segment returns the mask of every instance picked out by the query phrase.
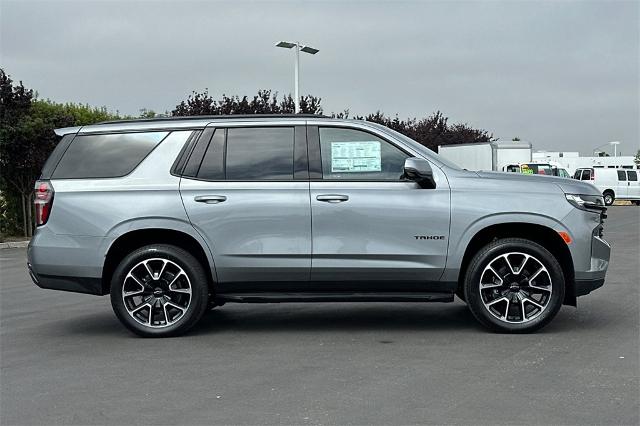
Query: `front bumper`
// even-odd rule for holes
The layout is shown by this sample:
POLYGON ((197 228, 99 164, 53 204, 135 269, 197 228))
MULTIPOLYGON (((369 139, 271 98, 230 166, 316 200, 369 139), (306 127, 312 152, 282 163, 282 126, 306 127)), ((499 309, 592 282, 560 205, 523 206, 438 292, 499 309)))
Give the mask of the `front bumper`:
POLYGON ((603 277, 602 279, 582 280, 576 280, 575 285, 575 296, 578 297, 586 295, 595 290, 603 286, 605 280, 603 277))

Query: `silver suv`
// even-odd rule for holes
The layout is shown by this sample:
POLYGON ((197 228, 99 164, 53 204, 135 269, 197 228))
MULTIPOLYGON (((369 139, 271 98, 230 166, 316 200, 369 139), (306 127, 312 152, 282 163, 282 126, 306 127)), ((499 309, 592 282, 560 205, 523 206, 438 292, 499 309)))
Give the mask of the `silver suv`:
POLYGON ((226 116, 110 122, 55 131, 63 137, 45 165, 36 187, 37 230, 28 248, 28 266, 32 279, 39 287, 100 295, 109 294, 115 314, 127 328, 142 336, 180 335, 196 324, 206 310, 230 302, 453 302, 455 293, 467 303, 474 316, 489 329, 502 332, 533 332, 550 322, 563 304, 576 305, 576 298, 603 285, 611 248, 602 238, 605 209, 601 194, 591 184, 562 178, 462 170, 416 142, 388 128, 373 123, 303 115, 283 116, 226 116))

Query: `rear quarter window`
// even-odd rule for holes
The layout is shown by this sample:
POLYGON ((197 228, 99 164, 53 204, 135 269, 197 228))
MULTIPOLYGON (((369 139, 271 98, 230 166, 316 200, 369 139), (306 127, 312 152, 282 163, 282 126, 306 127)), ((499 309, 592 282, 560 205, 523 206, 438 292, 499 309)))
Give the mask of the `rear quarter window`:
POLYGON ((52 175, 52 179, 91 178, 101 178, 122 177, 132 172, 153 149, 167 136, 169 132, 142 132, 140 133, 104 134, 96 135, 81 135, 75 137, 59 162, 52 175))

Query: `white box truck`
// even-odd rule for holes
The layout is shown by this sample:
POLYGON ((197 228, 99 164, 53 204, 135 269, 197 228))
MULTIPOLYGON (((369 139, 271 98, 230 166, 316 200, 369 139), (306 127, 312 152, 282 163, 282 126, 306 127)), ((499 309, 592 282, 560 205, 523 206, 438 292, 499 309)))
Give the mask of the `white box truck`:
POLYGON ((438 153, 463 168, 468 170, 479 171, 519 171, 519 165, 523 163, 530 163, 532 160, 532 147, 531 143, 522 141, 493 141, 491 142, 448 145, 438 147, 438 153))

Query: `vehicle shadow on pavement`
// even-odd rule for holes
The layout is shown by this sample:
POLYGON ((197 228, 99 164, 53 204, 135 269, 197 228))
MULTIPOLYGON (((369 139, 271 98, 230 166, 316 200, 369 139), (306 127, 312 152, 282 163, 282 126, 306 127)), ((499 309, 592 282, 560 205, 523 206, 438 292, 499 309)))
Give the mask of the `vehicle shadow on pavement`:
POLYGON ((244 305, 241 309, 224 306, 208 312, 190 334, 204 334, 223 331, 264 332, 315 332, 334 331, 348 333, 353 331, 382 330, 405 330, 447 332, 453 330, 478 330, 480 326, 467 308, 463 305, 446 307, 428 306, 421 304, 406 304, 399 303, 383 305, 361 304, 302 305, 283 307, 276 305, 258 308, 244 305))

